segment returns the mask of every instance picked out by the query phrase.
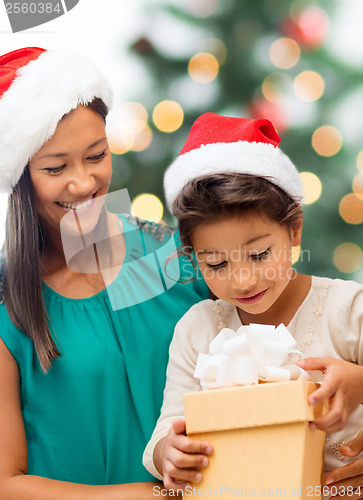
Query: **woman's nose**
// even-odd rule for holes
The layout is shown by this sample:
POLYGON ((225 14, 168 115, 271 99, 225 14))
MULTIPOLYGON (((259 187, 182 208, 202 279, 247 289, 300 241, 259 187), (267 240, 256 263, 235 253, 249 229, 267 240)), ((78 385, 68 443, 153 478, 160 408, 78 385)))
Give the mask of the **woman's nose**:
POLYGON ((79 166, 73 169, 71 178, 68 183, 68 189, 69 193, 75 196, 84 196, 93 192, 96 185, 96 181, 93 172, 88 168, 84 166, 79 166))

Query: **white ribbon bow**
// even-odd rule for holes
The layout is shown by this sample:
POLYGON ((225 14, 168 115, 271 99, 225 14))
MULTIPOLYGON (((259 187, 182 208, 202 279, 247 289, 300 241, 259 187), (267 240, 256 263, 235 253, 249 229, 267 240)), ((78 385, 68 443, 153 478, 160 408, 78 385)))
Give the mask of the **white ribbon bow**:
POLYGON ((276 328, 272 325, 251 324, 247 326, 241 326, 237 331, 227 328, 222 329, 209 345, 209 354, 200 353, 195 368, 194 377, 199 378, 203 390, 207 389, 240 385, 256 384, 259 380, 270 381, 295 380, 299 378, 312 379, 306 371, 291 363, 288 356, 293 353, 302 354, 296 349, 297 343, 283 323, 276 328))

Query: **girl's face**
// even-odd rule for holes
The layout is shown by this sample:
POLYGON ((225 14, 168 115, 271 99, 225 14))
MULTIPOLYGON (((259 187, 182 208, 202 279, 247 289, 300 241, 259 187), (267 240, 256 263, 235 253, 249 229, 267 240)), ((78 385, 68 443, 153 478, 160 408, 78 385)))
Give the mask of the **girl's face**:
POLYGON ((220 219, 215 222, 199 225, 192 234, 192 242, 195 255, 203 276, 210 289, 217 297, 237 306, 241 310, 249 314, 263 314, 277 301, 289 283, 292 275, 291 252, 292 246, 300 245, 301 237, 301 228, 290 230, 264 216, 250 214, 246 217, 234 216, 220 219))
POLYGON ((64 215, 72 210, 76 210, 80 216, 96 204, 94 199, 107 194, 112 174, 111 156, 106 137, 104 120, 98 113, 86 107, 79 106, 68 115, 62 119, 53 135, 29 161, 29 169, 35 196, 37 211, 49 235, 59 234, 60 221, 64 215))

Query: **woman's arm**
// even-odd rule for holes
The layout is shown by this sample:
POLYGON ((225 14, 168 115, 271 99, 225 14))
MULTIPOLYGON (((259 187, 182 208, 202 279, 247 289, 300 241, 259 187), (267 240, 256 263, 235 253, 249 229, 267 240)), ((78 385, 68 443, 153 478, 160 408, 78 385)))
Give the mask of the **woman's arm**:
POLYGON ((9 500, 67 500, 154 500, 162 487, 159 482, 135 483, 116 485, 102 485, 98 486, 77 484, 49 479, 42 477, 28 475, 27 450, 26 438, 20 403, 20 378, 17 364, 2 340, 0 338, 0 497, 9 500))

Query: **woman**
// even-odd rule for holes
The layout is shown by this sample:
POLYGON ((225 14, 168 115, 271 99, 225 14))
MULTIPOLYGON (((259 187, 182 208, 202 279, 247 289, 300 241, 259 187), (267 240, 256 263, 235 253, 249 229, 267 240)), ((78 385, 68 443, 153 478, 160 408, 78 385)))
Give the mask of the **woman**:
POLYGON ((112 167, 105 131, 105 119, 111 100, 111 91, 97 68, 84 57, 69 49, 47 51, 37 48, 26 48, 0 56, 0 188, 10 194, 7 221, 7 231, 1 277, 0 334, 0 497, 10 499, 140 499, 154 497, 152 478, 141 466, 142 452, 154 426, 161 404, 169 344, 175 324, 192 304, 207 297, 208 292, 202 280, 191 281, 193 270, 186 261, 179 260, 179 269, 173 267, 170 278, 164 271, 163 261, 178 244, 178 239, 168 228, 106 211, 104 202, 111 181, 112 167))

